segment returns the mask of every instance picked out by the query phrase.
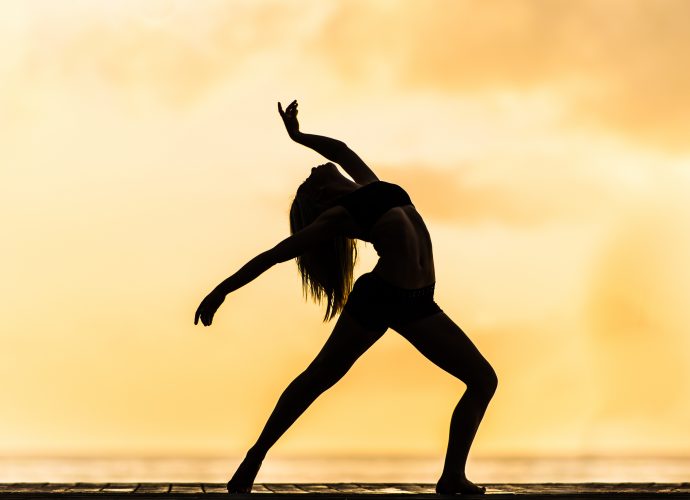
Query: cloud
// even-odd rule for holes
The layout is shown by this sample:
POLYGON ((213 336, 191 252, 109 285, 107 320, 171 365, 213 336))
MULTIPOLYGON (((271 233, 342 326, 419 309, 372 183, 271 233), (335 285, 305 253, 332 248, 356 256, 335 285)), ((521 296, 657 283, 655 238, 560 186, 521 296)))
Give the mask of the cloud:
POLYGON ((577 2, 555 0, 396 2, 349 1, 336 3, 234 2, 230 3, 128 2, 117 8, 104 3, 78 2, 70 8, 49 8, 49 4, 27 2, 28 7, 13 10, 0 36, 7 49, 7 59, 21 66, 22 86, 47 77, 48 85, 54 85, 55 77, 78 89, 93 77, 106 82, 118 92, 138 91, 151 100, 182 106, 193 103, 218 87, 275 65, 275 76, 315 73, 325 87, 338 80, 349 87, 359 85, 368 91, 381 82, 410 90, 432 90, 452 95, 501 90, 533 92, 540 89, 557 93, 566 105, 568 120, 577 125, 601 127, 672 151, 688 151, 686 132, 690 121, 690 67, 685 62, 690 54, 690 33, 686 21, 690 16, 690 3, 680 0, 585 0, 577 2))
POLYGON ((495 176, 479 179, 475 174, 477 167, 466 166, 451 170, 431 167, 424 165, 410 166, 386 166, 377 168, 380 178, 401 184, 409 191, 414 203, 423 215, 431 219, 458 224, 498 223, 510 226, 530 226, 591 218, 610 201, 606 186, 584 178, 578 178, 578 172, 531 167, 530 171, 519 175, 513 174, 510 179, 495 176))
POLYGON ((434 89, 449 93, 469 93, 493 88, 523 90, 543 87, 558 90, 570 104, 571 119, 591 125, 600 125, 665 148, 687 151, 688 143, 686 133, 690 120, 690 66, 684 63, 690 55, 690 31, 686 28, 690 14, 690 3, 679 0, 659 2, 644 0, 577 1, 461 1, 393 3, 343 2, 312 47, 346 79, 366 83, 387 73, 393 84, 418 89, 434 89))
POLYGON ((599 417, 620 418, 656 417, 673 414, 685 406, 683 396, 690 385, 690 373, 687 369, 687 305, 689 269, 687 265, 687 255, 690 250, 690 218, 685 207, 685 195, 668 189, 666 199, 649 199, 628 211, 603 243, 602 250, 589 271, 589 292, 583 313, 586 323, 585 334, 596 348, 592 358, 592 368, 600 374, 600 385, 608 397, 599 402, 599 417))
POLYGON ((266 2, 256 5, 249 3, 176 4, 172 2, 135 2, 119 5, 86 3, 73 5, 68 9, 43 11, 37 4, 28 4, 22 18, 25 22, 20 32, 5 34, 4 41, 18 53, 10 70, 27 84, 45 81, 47 85, 63 84, 84 90, 94 80, 105 83, 107 87, 131 98, 133 92, 144 92, 148 99, 174 105, 184 105, 192 103, 229 79, 240 77, 243 65, 264 52, 279 52, 292 31, 300 28, 302 20, 297 6, 282 3, 266 2))

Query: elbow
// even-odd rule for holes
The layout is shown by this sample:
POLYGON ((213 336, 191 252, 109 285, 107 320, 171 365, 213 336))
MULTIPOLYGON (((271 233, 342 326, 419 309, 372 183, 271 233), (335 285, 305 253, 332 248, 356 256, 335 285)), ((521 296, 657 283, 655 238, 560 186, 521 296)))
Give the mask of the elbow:
POLYGON ((343 142, 338 140, 336 144, 333 147, 330 152, 330 157, 328 157, 329 160, 339 164, 342 164, 343 161, 347 156, 350 151, 349 147, 343 142))
POLYGON ((259 257, 261 260, 261 264, 266 270, 272 267, 277 264, 288 261, 293 258, 281 245, 276 245, 276 246, 260 255, 259 257))
POLYGON ((256 257, 256 261, 258 265, 262 272, 264 272, 272 267, 282 261, 278 260, 278 256, 275 248, 273 248, 260 254, 256 257))

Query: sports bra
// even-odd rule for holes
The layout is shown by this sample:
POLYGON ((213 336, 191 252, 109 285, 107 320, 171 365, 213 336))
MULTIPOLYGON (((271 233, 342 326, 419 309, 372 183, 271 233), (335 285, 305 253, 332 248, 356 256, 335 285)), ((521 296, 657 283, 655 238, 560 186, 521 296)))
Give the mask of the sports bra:
POLYGON ((412 204, 410 197, 404 189, 397 185, 383 181, 374 181, 338 198, 333 205, 341 205, 346 209, 361 229, 361 239, 368 241, 370 231, 380 217, 392 208, 412 204))

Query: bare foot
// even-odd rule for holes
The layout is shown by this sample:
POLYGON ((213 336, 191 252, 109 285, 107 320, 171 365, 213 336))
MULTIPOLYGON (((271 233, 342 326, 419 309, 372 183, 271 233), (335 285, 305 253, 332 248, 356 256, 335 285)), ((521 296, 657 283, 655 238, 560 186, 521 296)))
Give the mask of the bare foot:
POLYGON ((464 477, 458 476, 451 478, 441 476, 436 486, 436 490, 437 494, 445 495, 466 494, 485 494, 486 488, 473 483, 464 477))
POLYGON ((255 479, 261 466, 262 460, 251 458, 248 454, 238 468, 234 475, 227 484, 227 489, 230 494, 246 494, 250 493, 255 479))

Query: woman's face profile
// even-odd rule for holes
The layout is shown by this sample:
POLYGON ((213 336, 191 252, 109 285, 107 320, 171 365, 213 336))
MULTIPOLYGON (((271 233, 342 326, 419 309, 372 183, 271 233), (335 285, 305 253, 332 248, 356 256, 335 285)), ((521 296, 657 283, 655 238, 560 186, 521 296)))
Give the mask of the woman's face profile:
POLYGON ((308 182, 312 184, 319 185, 334 179, 340 175, 335 164, 329 162, 324 164, 321 164, 311 169, 311 173, 307 179, 308 182))
POLYGON ((304 182, 303 185, 303 191, 314 196, 318 195, 323 190, 325 186, 337 180, 340 175, 336 166, 332 163, 325 163, 312 168, 310 174, 304 182))

